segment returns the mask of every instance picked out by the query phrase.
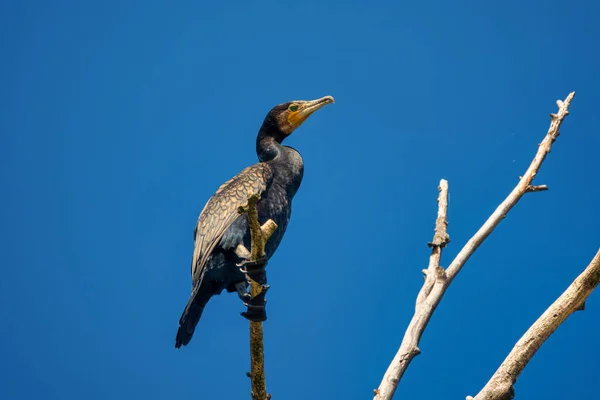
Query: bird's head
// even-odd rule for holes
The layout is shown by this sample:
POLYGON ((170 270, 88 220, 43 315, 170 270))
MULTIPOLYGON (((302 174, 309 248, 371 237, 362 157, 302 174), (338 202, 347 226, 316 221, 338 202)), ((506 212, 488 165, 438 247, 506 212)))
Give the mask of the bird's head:
POLYGON ((280 104, 272 108, 267 115, 262 127, 271 132, 276 139, 280 142, 288 136, 304 122, 313 113, 326 105, 334 102, 333 96, 326 96, 321 98, 309 101, 303 100, 297 100, 280 104))

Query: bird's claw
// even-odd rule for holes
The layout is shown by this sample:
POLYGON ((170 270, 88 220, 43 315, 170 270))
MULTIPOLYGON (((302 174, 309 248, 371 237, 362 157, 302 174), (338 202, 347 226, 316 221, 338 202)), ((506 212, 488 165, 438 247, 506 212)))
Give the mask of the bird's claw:
POLYGON ((245 260, 238 264, 240 271, 244 273, 249 278, 258 283, 262 285, 266 285, 266 276, 265 269, 267 265, 268 261, 265 256, 255 261, 245 260))
POLYGON ((259 284, 261 289, 259 293, 253 297, 244 290, 243 295, 239 290, 238 293, 242 300, 247 307, 247 311, 240 314, 247 319, 254 322, 264 322, 267 318, 265 308, 266 301, 265 298, 266 293, 269 288, 267 281, 265 268, 266 268, 268 261, 265 256, 255 261, 245 260, 238 264, 241 272, 245 274, 249 284, 252 280, 253 281, 259 284))
POLYGON ((241 299, 244 304, 251 300, 251 295, 247 291, 248 283, 245 281, 241 281, 235 285, 236 290, 240 299, 241 299))
POLYGON ((240 313, 242 316, 251 321, 256 322, 264 322, 267 318, 265 308, 266 301, 265 298, 266 293, 271 286, 265 285, 261 285, 261 289, 260 293, 255 296, 250 298, 247 302, 243 303, 248 307, 248 311, 240 313))

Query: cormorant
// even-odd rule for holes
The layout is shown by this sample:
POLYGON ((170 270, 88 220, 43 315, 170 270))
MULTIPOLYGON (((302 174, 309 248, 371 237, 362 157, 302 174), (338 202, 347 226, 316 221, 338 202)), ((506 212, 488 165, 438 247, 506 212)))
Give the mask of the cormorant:
MULTIPOLYGON (((249 250, 251 244, 247 214, 238 214, 238 208, 246 203, 249 196, 256 193, 261 197, 257 205, 260 224, 264 224, 270 218, 279 226, 265 245, 265 263, 275 252, 285 233, 291 214, 291 204, 303 178, 303 161, 298 151, 281 143, 313 113, 322 107, 333 102, 333 97, 327 96, 311 101, 291 101, 273 107, 265 118, 256 138, 256 150, 259 162, 246 168, 219 187, 200 213, 194 232, 194 248, 191 266, 192 282, 192 293, 180 319, 175 348, 189 344, 205 306, 211 297, 221 293, 224 288, 229 292, 237 291, 240 298, 246 302, 249 296, 247 292, 248 283, 244 274, 238 266, 246 261, 248 255, 241 254, 238 245, 242 244, 249 250)), ((264 320, 260 313, 254 315, 254 320, 264 320)))

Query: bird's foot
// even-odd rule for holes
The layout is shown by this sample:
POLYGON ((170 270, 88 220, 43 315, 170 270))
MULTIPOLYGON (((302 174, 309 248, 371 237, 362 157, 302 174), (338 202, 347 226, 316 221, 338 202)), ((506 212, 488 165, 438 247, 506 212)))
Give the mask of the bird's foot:
POLYGON ((247 319, 254 322, 264 322, 267 318, 265 308, 266 302, 265 297, 266 293, 270 287, 267 285, 263 284, 260 289, 262 290, 255 296, 250 298, 245 304, 248 309, 246 312, 242 312, 241 315, 247 319))
POLYGON ((248 282, 244 281, 242 281, 234 285, 239 297, 245 305, 247 303, 251 300, 251 295, 247 291, 248 286, 248 282))
POLYGON ((248 279, 248 283, 244 282, 235 286, 241 288, 242 284, 246 284, 245 288, 247 288, 247 284, 252 281, 260 285, 260 292, 254 296, 244 291, 243 296, 238 288, 238 294, 248 309, 246 312, 242 312, 241 315, 248 320, 255 322, 264 322, 267 318, 265 308, 266 301, 265 299, 265 295, 268 289, 266 273, 265 269, 267 265, 268 261, 265 256, 255 261, 245 260, 238 264, 240 271, 244 273, 248 279))
POLYGON ((258 283, 262 285, 266 285, 266 274, 265 269, 267 265, 268 261, 265 256, 255 261, 245 260, 241 262, 238 266, 240 266, 240 270, 249 278, 258 283))

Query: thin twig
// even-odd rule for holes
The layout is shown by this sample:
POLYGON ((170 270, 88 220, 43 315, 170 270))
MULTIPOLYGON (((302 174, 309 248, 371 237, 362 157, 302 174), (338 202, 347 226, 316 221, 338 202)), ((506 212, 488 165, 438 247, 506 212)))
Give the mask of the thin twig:
POLYGON ((546 185, 529 185, 526 190, 528 192, 544 191, 549 190, 548 186, 546 185))
MULTIPOLYGON (((252 400, 266 400, 271 398, 271 395, 267 394, 266 387, 266 382, 264 370, 264 352, 263 329, 262 322, 258 322, 250 321, 250 341, 251 371, 249 375, 252 382, 252 400)), ((268 220, 261 228, 258 218, 258 212, 256 206, 259 199, 259 195, 253 195, 248 198, 248 206, 240 211, 247 212, 251 236, 250 261, 256 261, 265 256, 264 248, 266 242, 272 234, 277 229, 277 225, 274 221, 268 220)), ((250 278, 250 296, 254 297, 260 294, 263 289, 261 285, 250 278)))
POLYGON ((481 391, 474 397, 467 396, 467 400, 508 400, 514 398, 514 390, 513 386, 519 376, 536 352, 554 331, 574 312, 582 309, 587 298, 600 282, 600 251, 599 249, 594 258, 588 266, 563 293, 537 320, 527 331, 517 343, 501 365, 481 391))
POLYGON ((557 114, 551 114, 551 123, 546 135, 539 145, 538 150, 531 164, 519 182, 509 195, 497 208, 482 226, 460 251, 445 272, 439 265, 439 257, 441 253, 441 245, 437 245, 440 254, 435 256, 436 247, 434 238, 430 267, 426 271, 426 280, 417 297, 417 303, 413 317, 406 331, 400 347, 384 375, 379 387, 375 392, 374 400, 391 400, 402 376, 413 358, 420 353, 418 346, 419 341, 432 315, 442 298, 447 288, 466 262, 506 215, 522 197, 526 192, 544 190, 531 184, 546 156, 550 151, 552 145, 559 135, 559 129, 565 117, 569 114, 568 109, 576 92, 572 92, 567 97, 565 101, 557 100, 558 109, 557 114), (438 263, 436 268, 432 268, 432 259, 438 263))

